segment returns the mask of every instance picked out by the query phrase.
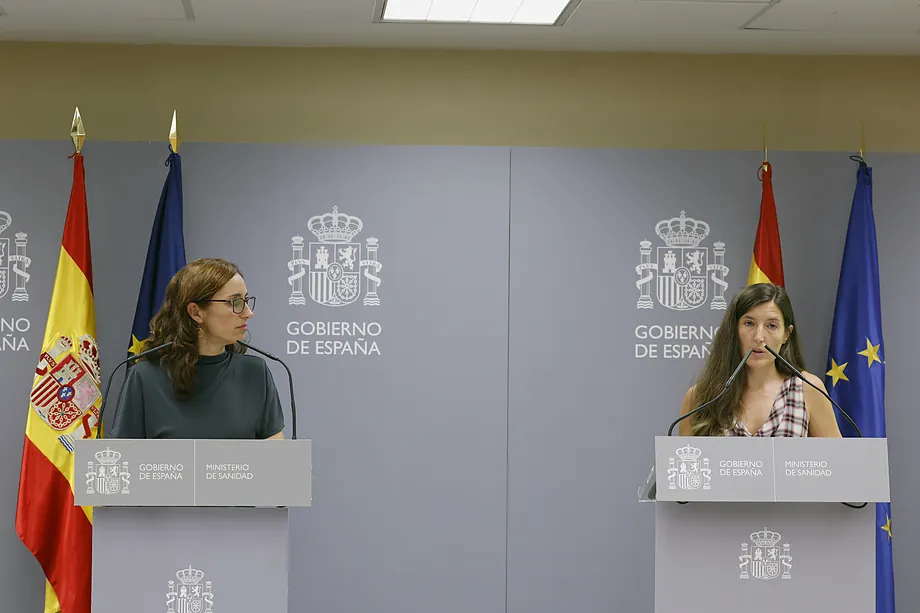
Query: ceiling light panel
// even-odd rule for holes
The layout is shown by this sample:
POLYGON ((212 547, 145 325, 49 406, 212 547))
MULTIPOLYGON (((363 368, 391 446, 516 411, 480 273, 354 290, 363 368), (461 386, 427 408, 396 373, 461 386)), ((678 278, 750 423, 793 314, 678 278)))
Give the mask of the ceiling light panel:
POLYGON ((430 7, 427 10, 426 20, 431 21, 464 22, 468 21, 476 6, 478 0, 429 0, 430 7))
POLYGON ((470 16, 468 21, 483 23, 512 23, 514 19, 519 7, 523 4, 522 0, 490 0, 477 2, 474 10, 470 16))
POLYGON ((561 16, 569 14, 574 7, 580 0, 386 0, 381 21, 399 21, 437 23, 505 24, 526 25, 552 25, 558 23, 561 16))

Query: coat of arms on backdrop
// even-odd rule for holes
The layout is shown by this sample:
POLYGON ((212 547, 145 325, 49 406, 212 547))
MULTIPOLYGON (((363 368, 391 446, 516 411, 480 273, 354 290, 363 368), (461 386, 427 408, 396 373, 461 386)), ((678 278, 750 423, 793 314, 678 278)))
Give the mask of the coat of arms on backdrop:
POLYGON ((379 273, 382 267, 377 259, 378 239, 374 237, 367 237, 365 244, 354 240, 364 227, 361 218, 339 212, 337 205, 331 212, 311 217, 306 224, 317 240, 306 245, 303 237, 295 235, 292 239, 293 258, 287 265, 292 274, 287 280, 292 289, 288 305, 305 305, 304 280, 306 276, 309 296, 316 303, 324 306, 339 307, 354 303, 363 295, 363 306, 379 306, 380 302, 377 290, 381 284, 379 273), (306 258, 304 251, 305 245, 307 249, 306 258))
MULTIPOLYGON (((30 274, 25 271, 30 266, 31 261, 26 254, 28 240, 26 232, 17 232, 12 242, 10 238, 0 236, 0 298, 5 297, 13 286, 12 301, 17 302, 26 302, 30 299, 25 285, 30 278, 30 274)), ((0 235, 9 228, 12 222, 12 217, 8 212, 0 210, 0 235)))
POLYGON ((680 311, 692 310, 704 305, 708 297, 709 281, 713 284, 714 294, 709 307, 714 310, 725 310, 727 305, 724 295, 728 285, 725 279, 730 269, 724 264, 725 242, 714 242, 712 251, 713 263, 709 263, 709 248, 701 245, 710 233, 709 223, 686 216, 685 211, 681 211, 680 216, 660 221, 654 230, 665 244, 657 247, 656 262, 651 261, 652 242, 645 240, 640 241, 640 264, 635 269, 640 278, 636 283, 641 295, 636 305, 640 309, 650 309, 654 306, 651 296, 651 285, 657 271, 656 300, 665 308, 680 311))

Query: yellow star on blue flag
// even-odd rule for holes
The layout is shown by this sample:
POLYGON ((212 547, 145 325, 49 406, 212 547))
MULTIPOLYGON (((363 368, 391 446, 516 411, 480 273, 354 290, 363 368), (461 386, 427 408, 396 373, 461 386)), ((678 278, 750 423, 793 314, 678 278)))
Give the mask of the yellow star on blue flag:
POLYGON ((872 364, 875 362, 882 362, 878 355, 880 344, 873 345, 869 338, 866 339, 866 349, 857 353, 867 358, 867 367, 871 368, 872 364))
MULTIPOLYGON (((886 438, 885 393, 885 347, 883 337, 877 244, 872 197, 872 170, 862 158, 855 158, 859 163, 839 278, 827 365, 829 395, 850 413, 864 437, 886 438), (843 369, 848 363, 849 367, 844 377, 843 369)), ((876 613, 895 613, 895 601, 892 548, 890 503, 876 503, 876 613)), ((848 422, 838 416, 840 430, 844 437, 858 436, 848 422)))

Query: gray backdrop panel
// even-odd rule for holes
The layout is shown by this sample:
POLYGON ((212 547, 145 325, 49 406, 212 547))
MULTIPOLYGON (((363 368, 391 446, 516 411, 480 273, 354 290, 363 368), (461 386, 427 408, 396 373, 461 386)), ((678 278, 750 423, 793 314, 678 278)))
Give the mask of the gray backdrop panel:
MULTIPOLYGON (((729 299, 747 280, 762 187, 755 174, 761 157, 755 153, 515 149, 512 156, 512 188, 509 446, 508 613, 554 612, 577 602, 581 611, 652 611, 654 507, 636 504, 636 489, 654 461, 653 435, 666 433, 669 423, 678 415, 682 397, 703 362, 697 357, 675 358, 674 344, 702 352, 703 339, 640 339, 642 326, 681 327, 689 337, 694 329, 714 331, 725 311, 710 308, 716 284, 707 281, 704 305, 684 311, 667 308, 657 297, 657 277, 650 284, 653 309, 637 309, 641 240, 651 241, 651 262, 659 261, 658 247, 666 244, 655 232, 657 223, 685 215, 709 223, 709 233, 699 246, 707 247, 711 265, 715 240, 724 242, 729 299), (655 345, 658 357, 635 357, 647 354, 655 345)), ((786 275, 810 369, 823 376, 841 250, 855 178, 855 164, 841 154, 797 154, 771 153, 786 275)), ((893 406, 890 419, 894 425, 908 419, 906 412, 893 406)))
MULTIPOLYGON (((285 358, 298 376, 299 436, 314 439, 314 508, 292 510, 292 607, 328 612, 393 611, 495 612, 504 610, 508 211, 508 151, 491 149, 367 148, 318 149, 266 146, 208 146, 186 148, 188 215, 186 222, 190 257, 220 253, 244 266, 250 293, 259 296, 251 341, 285 358), (380 306, 323 307, 307 298, 305 307, 288 305, 291 239, 296 232, 310 242, 307 219, 336 207, 364 222, 356 241, 379 237, 380 306), (289 335, 285 327, 291 322, 379 322, 379 355, 285 355, 289 335)), ((277 383, 285 394, 284 370, 273 368, 277 383)))

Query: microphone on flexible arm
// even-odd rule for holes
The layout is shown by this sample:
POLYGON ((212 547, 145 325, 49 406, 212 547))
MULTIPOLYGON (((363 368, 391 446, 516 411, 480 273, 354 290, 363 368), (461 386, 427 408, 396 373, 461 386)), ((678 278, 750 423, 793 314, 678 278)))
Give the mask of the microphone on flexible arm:
POLYGON ((95 438, 100 438, 100 434, 103 428, 103 413, 112 382, 112 378, 114 374, 121 366, 137 360, 164 349, 174 344, 172 340, 168 342, 153 348, 139 353, 129 357, 118 364, 110 373, 106 387, 102 397, 102 402, 100 406, 99 413, 96 436, 95 438))
POLYGON ((675 426, 683 420, 700 411, 718 400, 729 388, 753 352, 751 348, 747 353, 723 386, 723 389, 712 399, 681 416, 672 423, 668 431, 670 437, 675 426))
MULTIPOLYGON (((824 391, 809 381, 807 379, 801 371, 767 345, 764 347, 773 355, 794 372, 797 377, 818 391, 826 398, 830 401, 833 405, 855 430, 861 439, 863 436, 860 429, 851 417, 824 391)), ((850 508, 861 509, 866 507, 868 503, 864 502, 859 505, 845 502, 840 503, 850 508)))
POLYGON ((296 410, 293 379, 291 371, 284 361, 269 352, 260 349, 242 341, 237 341, 237 343, 281 364, 287 372, 289 383, 290 400, 292 417, 292 440, 296 440, 296 410))
POLYGON ((765 349, 778 359, 791 370, 792 370, 797 377, 821 393, 824 397, 828 399, 832 404, 856 431, 859 437, 863 437, 862 433, 857 425, 845 411, 823 390, 809 381, 804 374, 778 353, 765 344, 765 349))
MULTIPOLYGON (((668 436, 672 436, 673 429, 677 424, 693 415, 717 401, 727 391, 750 357, 754 349, 750 349, 724 384, 722 389, 715 397, 683 415, 670 424, 668 431, 668 436)), ((646 485, 649 499, 657 499, 657 494, 656 469, 654 465, 646 481, 646 485)), ((687 504, 687 501, 678 501, 678 504, 687 504)), ((640 497, 642 490, 640 486, 640 497)))

